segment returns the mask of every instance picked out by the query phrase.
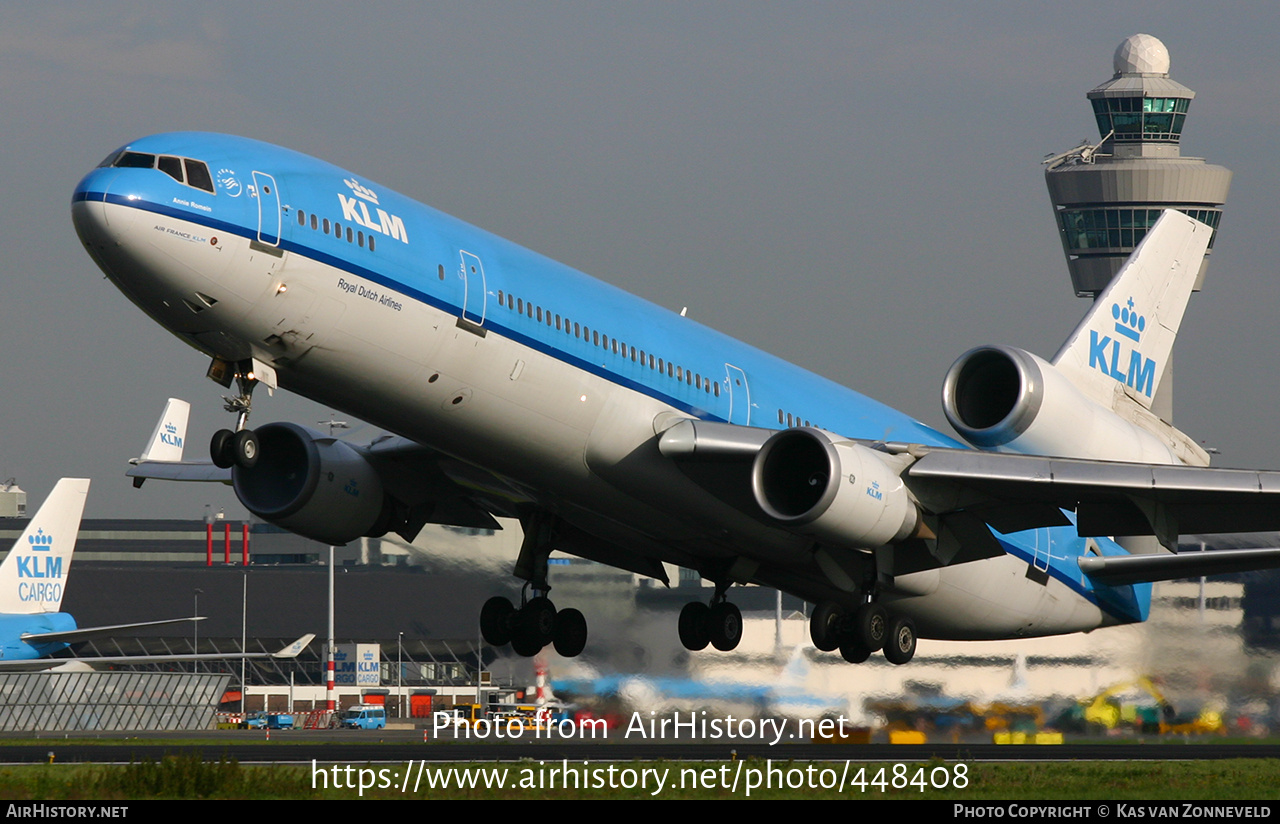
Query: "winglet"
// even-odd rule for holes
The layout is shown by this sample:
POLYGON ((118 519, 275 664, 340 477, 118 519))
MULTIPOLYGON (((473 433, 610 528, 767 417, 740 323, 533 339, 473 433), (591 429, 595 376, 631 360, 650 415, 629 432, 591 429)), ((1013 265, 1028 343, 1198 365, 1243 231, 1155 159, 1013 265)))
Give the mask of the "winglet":
POLYGON ((130 462, 134 464, 149 461, 177 462, 182 460, 183 450, 189 416, 190 404, 184 400, 169 398, 146 447, 140 457, 130 462))
POLYGON ((272 654, 271 657, 276 658, 296 658, 309 644, 315 637, 314 633, 308 633, 277 652, 272 654))
POLYGON ((1149 410, 1167 366, 1176 335, 1213 231, 1210 227, 1180 212, 1165 210, 1053 359, 1053 363, 1082 391, 1109 409, 1116 409, 1119 397, 1126 396, 1149 410))
POLYGON ((64 478, 59 481, 13 546, 0 568, 0 613, 31 614, 58 612, 65 589, 65 583, 77 537, 89 486, 89 479, 64 478))

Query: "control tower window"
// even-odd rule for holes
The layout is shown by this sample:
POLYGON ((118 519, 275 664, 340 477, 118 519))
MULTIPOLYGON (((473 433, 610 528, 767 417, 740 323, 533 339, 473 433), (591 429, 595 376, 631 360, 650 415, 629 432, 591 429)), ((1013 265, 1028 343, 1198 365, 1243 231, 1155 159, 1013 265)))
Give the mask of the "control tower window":
POLYGON ((1113 131, 1116 142, 1179 142, 1190 100, 1184 98, 1112 97, 1094 99, 1092 102, 1100 134, 1104 136, 1113 131))

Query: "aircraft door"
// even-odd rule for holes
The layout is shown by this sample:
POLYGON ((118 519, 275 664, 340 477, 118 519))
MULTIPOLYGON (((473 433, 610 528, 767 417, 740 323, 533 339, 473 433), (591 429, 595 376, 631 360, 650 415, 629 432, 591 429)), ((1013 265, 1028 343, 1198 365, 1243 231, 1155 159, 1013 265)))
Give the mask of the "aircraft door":
POLYGON ((726 362, 727 385, 729 398, 729 413, 727 417, 729 423, 744 425, 750 425, 750 395, 746 375, 742 369, 726 362))
POLYGON ((282 225, 279 195, 275 179, 271 175, 254 170, 252 174, 254 184, 253 193, 257 201, 258 215, 258 229, 257 240, 264 245, 279 246, 282 225))
POLYGON ((483 326, 486 308, 486 282, 482 263, 477 255, 466 251, 460 251, 461 263, 460 276, 463 281, 463 301, 461 319, 477 326, 483 326))

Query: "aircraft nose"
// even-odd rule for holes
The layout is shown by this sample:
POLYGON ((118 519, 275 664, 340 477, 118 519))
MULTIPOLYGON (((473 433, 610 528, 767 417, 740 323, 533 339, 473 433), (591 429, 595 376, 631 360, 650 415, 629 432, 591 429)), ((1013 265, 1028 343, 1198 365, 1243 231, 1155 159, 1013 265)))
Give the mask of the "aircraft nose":
POLYGON ((81 179, 75 188, 72 199, 72 220, 81 241, 96 259, 108 248, 118 245, 121 233, 128 229, 136 217, 136 209, 108 209, 110 187, 117 170, 98 167, 81 179))

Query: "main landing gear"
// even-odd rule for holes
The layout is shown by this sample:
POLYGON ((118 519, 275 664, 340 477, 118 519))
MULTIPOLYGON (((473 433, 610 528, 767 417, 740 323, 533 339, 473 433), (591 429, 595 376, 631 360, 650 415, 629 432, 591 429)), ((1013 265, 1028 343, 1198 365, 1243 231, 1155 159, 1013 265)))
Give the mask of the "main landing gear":
POLYGON ((558 610, 544 594, 528 599, 522 598, 522 606, 518 609, 505 597, 495 596, 484 603, 480 616, 481 631, 485 641, 495 647, 510 643, 514 652, 525 657, 533 657, 548 644, 552 644, 559 655, 569 658, 578 656, 585 647, 588 633, 585 618, 579 610, 573 608, 558 610))
POLYGON ((210 445, 210 457, 215 466, 226 469, 234 466, 247 469, 256 465, 260 452, 260 446, 256 434, 247 428, 247 421, 251 410, 252 394, 258 382, 251 374, 237 367, 235 378, 240 394, 233 397, 224 396, 224 409, 236 415, 235 430, 221 429, 214 433, 210 445))
POLYGON ((904 616, 892 616, 880 605, 874 602, 863 603, 850 614, 843 606, 832 602, 824 602, 817 605, 810 619, 810 634, 815 647, 824 651, 839 650, 842 657, 850 663, 863 663, 876 651, 883 650, 886 660, 897 665, 908 663, 915 654, 917 638, 915 626, 911 619, 904 616))
POLYGON ((551 588, 547 580, 548 559, 554 543, 557 523, 552 516, 536 513, 521 519, 525 534, 514 572, 526 581, 521 597, 521 605, 518 609, 506 597, 496 596, 485 602, 480 613, 481 632, 485 641, 496 647, 510 643, 514 652, 525 657, 534 656, 550 643, 559 655, 567 658, 576 657, 584 650, 588 635, 587 621, 579 610, 571 608, 558 610, 547 596, 551 588))
POLYGON ((709 605, 698 602, 691 602, 685 605, 679 616, 678 631, 681 644, 690 651, 701 651, 709 644, 722 651, 730 651, 736 648, 741 640, 743 625, 741 613, 738 607, 725 599, 726 586, 718 585, 709 605))

